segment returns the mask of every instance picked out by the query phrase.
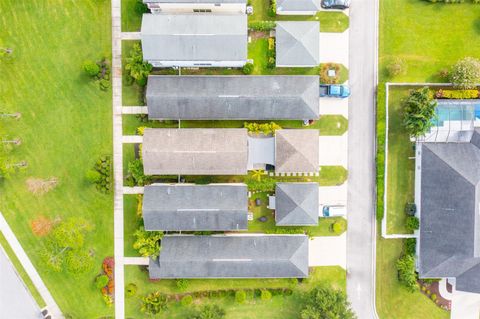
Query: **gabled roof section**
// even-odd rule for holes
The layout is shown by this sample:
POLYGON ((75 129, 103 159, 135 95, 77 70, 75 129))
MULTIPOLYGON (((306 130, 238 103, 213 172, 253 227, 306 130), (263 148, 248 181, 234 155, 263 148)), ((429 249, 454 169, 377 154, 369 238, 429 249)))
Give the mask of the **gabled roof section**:
POLYGON ((162 247, 158 259, 150 261, 149 271, 151 279, 168 278, 303 278, 308 277, 308 237, 304 235, 241 235, 229 236, 219 235, 217 236, 165 236, 162 240, 162 247))
POLYGON ((248 150, 246 129, 231 129, 227 128, 215 129, 155 129, 148 128, 144 131, 142 151, 145 175, 174 175, 178 174, 187 175, 247 175, 248 150))
POLYGON ((317 119, 319 115, 319 76, 149 76, 146 95, 149 119, 168 119, 215 120, 230 119, 253 120, 288 119, 317 119))
POLYGON ((143 0, 143 3, 202 3, 217 4, 215 3, 226 4, 245 4, 248 2, 245 0, 143 0))
POLYGON ((142 209, 145 229, 149 231, 209 231, 246 230, 248 222, 248 193, 247 186, 243 184, 218 184, 200 185, 178 184, 155 184, 144 187, 143 205, 142 209))
POLYGON ((310 129, 282 129, 275 132, 275 171, 281 173, 297 173, 318 172, 319 168, 319 134, 318 130, 310 129))
POLYGON ((419 270, 420 277, 457 277, 457 289, 460 290, 480 293, 480 281, 472 277, 480 278, 480 223, 479 210, 480 200, 480 150, 478 146, 478 131, 473 134, 470 143, 421 143, 421 172, 420 247, 419 270))
POLYGON ((276 25, 276 66, 315 66, 319 65, 319 34, 320 36, 319 22, 313 21, 278 21, 276 25))
POLYGON ((275 217, 276 225, 281 226, 291 226, 314 225, 318 225, 319 211, 319 185, 316 183, 277 183, 275 193, 275 217))
POLYGON ((141 35, 143 55, 144 60, 151 61, 247 61, 247 14, 144 14, 142 20, 141 35))
POLYGON ((321 7, 320 4, 320 0, 278 0, 276 4, 277 11, 279 12, 283 12, 287 11, 293 12, 297 11, 298 12, 312 12, 319 11, 321 7))

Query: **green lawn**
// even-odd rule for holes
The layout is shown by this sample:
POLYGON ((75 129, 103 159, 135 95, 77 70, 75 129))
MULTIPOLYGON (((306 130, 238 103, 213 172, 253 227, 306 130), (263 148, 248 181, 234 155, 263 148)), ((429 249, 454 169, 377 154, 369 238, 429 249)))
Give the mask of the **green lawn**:
POLYGON ((1 231, 0 233, 0 245, 6 253, 16 270, 17 273, 21 278, 23 282, 26 286, 40 308, 47 306, 45 302, 34 285, 32 281, 17 257, 1 231))
POLYGON ((7 63, 0 62, 2 81, 0 88, 0 105, 4 110, 23 113, 20 120, 3 122, 8 135, 22 138, 22 143, 12 154, 14 161, 27 160, 28 166, 0 185, 0 208, 52 294, 64 313, 76 318, 96 318, 113 314, 113 309, 105 306, 100 293, 92 284, 94 276, 99 272, 103 258, 113 255, 113 196, 101 194, 85 181, 85 174, 100 156, 112 153, 112 120, 111 91, 104 92, 83 73, 82 64, 85 59, 99 60, 103 56, 111 57, 111 22, 109 1, 30 1, 2 0, 0 4, 0 37, 5 45, 14 49, 14 59, 7 63), (90 248, 94 258, 94 267, 90 272, 75 277, 64 272, 57 273, 49 270, 40 257, 45 241, 33 235, 29 223, 40 216, 51 218, 83 217, 95 224, 95 231, 87 235, 85 246, 90 248), (27 190, 25 182, 29 177, 42 178, 57 177, 59 186, 43 196, 35 196, 27 190))
POLYGON ((386 66, 394 57, 399 57, 405 61, 408 69, 406 74, 388 80, 398 82, 404 81, 435 82, 442 81, 438 75, 439 71, 450 66, 458 60, 468 56, 480 58, 480 42, 475 40, 480 36, 480 6, 473 4, 468 1, 460 5, 432 4, 427 1, 413 0, 382 0, 380 4, 380 50, 379 54, 380 70, 380 80, 387 80, 386 66))
POLYGON ((320 32, 342 32, 349 28, 349 17, 341 12, 320 11, 315 15, 298 16, 284 15, 277 15, 273 17, 269 15, 269 0, 252 0, 251 3, 254 9, 254 14, 249 17, 249 22, 269 20, 284 21, 320 21, 320 32))
MULTIPOLYGON (((189 293, 197 291, 229 289, 276 288, 291 288, 295 293, 291 296, 274 296, 271 301, 263 302, 258 299, 248 298, 246 304, 240 305, 234 302, 233 297, 217 298, 198 298, 193 301, 196 306, 207 303, 216 303, 226 310, 228 318, 256 319, 273 318, 285 319, 297 317, 301 306, 301 294, 317 286, 328 286, 345 291, 346 287, 346 278, 345 271, 339 267, 319 267, 311 268, 310 278, 300 283, 292 279, 231 279, 201 280, 188 280, 188 286, 186 291, 179 291, 174 280, 149 281, 147 272, 136 266, 127 266, 125 270, 125 284, 134 283, 138 287, 137 295, 126 297, 126 313, 129 318, 141 318, 145 317, 139 310, 140 304, 140 297, 152 291, 160 291, 166 294, 189 293)), ((171 302, 167 312, 161 314, 156 318, 185 318, 193 306, 183 307, 177 302, 171 302)))
POLYGON ((408 95, 409 88, 391 88, 389 94, 389 109, 388 162, 387 195, 387 227, 388 233, 412 233, 406 229, 405 224, 407 216, 404 211, 406 203, 413 202, 414 198, 414 185, 415 163, 414 156, 413 143, 410 142, 408 134, 403 125, 403 110, 402 99, 408 95))
MULTIPOLYGON (((135 83, 128 85, 126 79, 126 74, 128 73, 123 70, 122 75, 122 99, 123 105, 128 106, 140 106, 144 105, 143 88, 139 86, 135 83)), ((124 67, 126 63, 126 58, 128 58, 130 51, 135 43, 140 43, 140 41, 128 40, 123 40, 122 43, 122 66, 124 67)))
POLYGON ((135 9, 135 5, 139 0, 121 0, 121 17, 122 19, 121 24, 121 28, 122 32, 137 32, 141 30, 141 25, 142 15, 138 14, 135 9))

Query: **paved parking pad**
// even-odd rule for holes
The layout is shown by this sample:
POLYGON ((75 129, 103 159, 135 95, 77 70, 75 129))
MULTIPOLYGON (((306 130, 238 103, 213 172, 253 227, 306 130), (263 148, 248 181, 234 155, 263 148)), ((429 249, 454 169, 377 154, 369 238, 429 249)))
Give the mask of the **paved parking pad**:
POLYGON ((348 136, 349 135, 345 134, 340 136, 319 136, 319 166, 342 166, 347 168, 348 154, 348 136))
POLYGON ((336 98, 332 98, 322 97, 319 101, 319 110, 320 116, 323 115, 341 115, 348 119, 348 112, 349 98, 342 98, 344 99, 336 98))
POLYGON ((315 237, 309 241, 309 267, 322 266, 340 266, 346 270, 346 233, 339 236, 333 236, 315 237))
POLYGON ((332 33, 320 32, 320 63, 325 63, 329 62, 340 63, 348 68, 349 64, 349 32, 348 30, 342 33, 332 33))
POLYGON ((348 186, 347 182, 339 186, 319 186, 319 201, 320 207, 324 206, 333 205, 339 205, 346 206, 347 202, 348 186))

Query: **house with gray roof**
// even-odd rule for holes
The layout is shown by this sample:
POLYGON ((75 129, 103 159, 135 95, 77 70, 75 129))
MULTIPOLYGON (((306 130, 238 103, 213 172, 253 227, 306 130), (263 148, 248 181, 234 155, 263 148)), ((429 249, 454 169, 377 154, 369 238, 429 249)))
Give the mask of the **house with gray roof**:
POLYGON ((243 14, 143 14, 141 34, 143 58, 155 67, 241 67, 247 63, 247 16, 243 14))
POLYGON ((480 169, 480 128, 476 128, 473 132, 469 141, 454 143, 418 143, 416 151, 416 178, 415 201, 417 205, 417 212, 420 216, 419 240, 417 249, 418 255, 418 269, 420 278, 452 278, 457 290, 474 293, 480 293, 480 169))
POLYGON ((275 196, 269 200, 274 200, 275 220, 277 226, 313 226, 318 225, 319 213, 319 187, 318 183, 310 182, 304 183, 276 183, 275 196))
POLYGON ((256 120, 289 119, 295 120, 317 119, 319 115, 319 76, 290 76, 286 75, 276 76, 165 76, 149 75, 146 95, 149 119, 221 120, 233 119, 242 120, 256 120))
POLYGON ((278 21, 276 24, 276 67, 313 67, 318 66, 320 62, 319 45, 320 30, 318 21, 278 21))
POLYGON ((245 184, 213 184, 205 185, 183 184, 155 184, 144 187, 142 212, 145 230, 150 231, 226 231, 247 230, 248 218, 248 190, 245 184))
POLYGON ((318 130, 310 129, 282 129, 275 132, 275 172, 282 173, 304 173, 319 172, 319 134, 318 130))
POLYGON ((247 129, 229 129, 225 128, 217 129, 154 129, 148 128, 144 130, 143 140, 142 155, 144 167, 144 174, 149 175, 242 175, 247 174, 248 151, 247 138, 247 129))
POLYGON ((147 5, 151 12, 155 14, 174 13, 231 13, 243 14, 246 13, 246 8, 247 0, 143 0, 143 3, 147 5))
POLYGON ((320 0, 277 0, 276 5, 276 13, 279 15, 315 15, 319 11, 321 7, 320 0))
POLYGON ((309 238, 304 235, 227 235, 201 236, 177 235, 175 236, 163 236, 159 258, 150 261, 149 268, 149 275, 151 279, 201 278, 308 278, 308 250, 309 238))

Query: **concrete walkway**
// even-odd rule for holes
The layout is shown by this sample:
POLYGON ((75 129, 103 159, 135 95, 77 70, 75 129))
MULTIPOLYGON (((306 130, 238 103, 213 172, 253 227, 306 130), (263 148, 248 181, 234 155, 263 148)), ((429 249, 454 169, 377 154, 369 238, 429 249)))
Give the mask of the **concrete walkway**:
POLYGON ((115 285, 115 319, 125 319, 124 292, 124 270, 123 259, 124 247, 123 184, 123 159, 122 128, 122 73, 121 50, 122 45, 121 20, 121 0, 111 0, 112 29, 112 69, 113 133, 113 153, 114 175, 114 233, 115 285))
POLYGON ((122 113, 125 114, 148 114, 148 110, 146 106, 123 106, 122 109, 122 113))
POLYGON ((141 38, 141 33, 139 32, 121 32, 121 36, 120 34, 121 40, 140 40, 141 38))
POLYGON ((144 192, 144 187, 136 186, 134 187, 123 187, 123 194, 143 194, 144 192))
POLYGON ((138 144, 143 143, 143 136, 139 135, 124 135, 126 136, 122 136, 122 143, 133 144, 138 144))
POLYGON ((147 257, 124 257, 124 265, 149 265, 149 258, 147 257))
MULTIPOLYGON (((60 309, 56 303, 53 297, 46 286, 21 245, 8 224, 0 212, 0 230, 15 253, 20 262, 28 275, 32 281, 37 290, 44 300, 47 306, 45 307, 51 315, 53 319, 64 318, 62 313, 60 309)), ((2 283, 3 286, 3 280, 2 283)))

